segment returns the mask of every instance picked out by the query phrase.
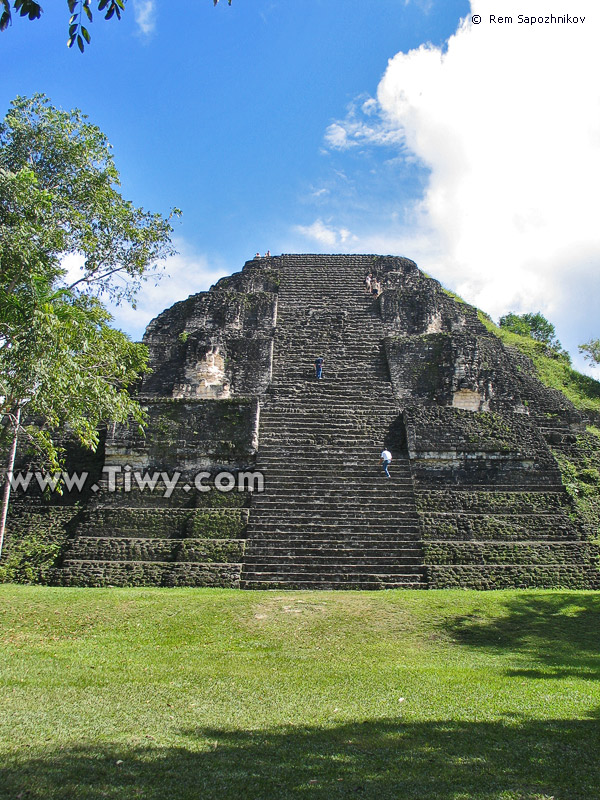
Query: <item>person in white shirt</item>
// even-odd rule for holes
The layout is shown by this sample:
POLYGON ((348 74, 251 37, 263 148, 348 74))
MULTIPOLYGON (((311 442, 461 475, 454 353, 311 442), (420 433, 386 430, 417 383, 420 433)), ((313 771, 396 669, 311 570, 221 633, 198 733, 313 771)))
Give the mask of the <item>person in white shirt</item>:
POLYGON ((380 463, 387 478, 391 478, 389 473, 388 468, 392 460, 392 456, 389 450, 385 449, 381 452, 380 463))

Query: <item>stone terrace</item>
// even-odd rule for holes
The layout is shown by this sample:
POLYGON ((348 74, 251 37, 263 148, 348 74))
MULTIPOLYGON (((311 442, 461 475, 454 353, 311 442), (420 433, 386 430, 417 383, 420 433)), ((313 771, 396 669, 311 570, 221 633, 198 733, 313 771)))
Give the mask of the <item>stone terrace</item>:
MULTIPOLYGON (((231 586, 245 588, 494 588, 539 587, 600 588, 597 548, 589 522, 578 517, 553 453, 565 454, 577 462, 576 444, 585 434, 585 419, 562 394, 541 385, 529 360, 494 337, 477 310, 457 300, 405 258, 364 255, 285 255, 248 261, 243 270, 219 281, 213 288, 174 305, 151 322, 145 334, 153 370, 139 389, 150 423, 145 436, 124 426, 111 426, 94 469, 100 474, 103 463, 147 471, 181 472, 186 484, 167 498, 160 493, 103 490, 82 500, 69 512, 69 497, 56 504, 17 498, 11 524, 15 539, 31 531, 65 543, 49 580, 70 585, 231 586), (266 491, 241 495, 191 492, 195 475, 202 470, 214 478, 221 471, 262 470, 266 491), (363 277, 374 272, 384 287, 379 299, 364 293, 363 277), (392 451, 391 480, 385 478, 377 461, 384 445, 392 451), (325 359, 323 380, 316 381, 312 364, 318 355, 325 359)), ((585 446, 600 453, 593 435, 585 446)))

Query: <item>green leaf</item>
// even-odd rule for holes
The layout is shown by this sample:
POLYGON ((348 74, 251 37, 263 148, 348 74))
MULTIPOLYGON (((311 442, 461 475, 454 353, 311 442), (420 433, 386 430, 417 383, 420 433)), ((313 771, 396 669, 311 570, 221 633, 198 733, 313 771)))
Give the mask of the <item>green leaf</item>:
POLYGON ((33 0, 15 0, 14 5, 15 10, 19 12, 20 16, 28 16, 30 20, 31 20, 41 17, 41 6, 33 0))
POLYGON ((91 37, 87 29, 83 26, 81 26, 81 33, 86 41, 89 45, 91 37))
POLYGON ((8 4, 8 0, 3 0, 2 4, 4 9, 0 18, 0 31, 5 31, 9 25, 11 21, 11 17, 10 8, 8 4))
POLYGON ((77 44, 79 49, 83 54, 84 50, 84 44, 83 39, 81 35, 77 35, 77 44))

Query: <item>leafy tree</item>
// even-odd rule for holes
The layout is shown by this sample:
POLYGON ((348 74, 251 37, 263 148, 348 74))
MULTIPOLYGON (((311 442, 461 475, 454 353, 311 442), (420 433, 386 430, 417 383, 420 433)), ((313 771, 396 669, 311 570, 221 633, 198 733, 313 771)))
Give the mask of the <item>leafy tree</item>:
POLYGON ((552 349, 556 351, 561 351, 561 345, 556 336, 555 328, 540 312, 517 315, 512 312, 500 318, 499 325, 517 334, 530 337, 545 344, 552 349))
POLYGON ((595 340, 591 340, 585 344, 579 345, 579 351, 584 354, 585 359, 594 366, 600 364, 600 339, 595 340))
MULTIPOLYGON (((59 465, 60 451, 56 444, 56 432, 67 431, 92 450, 98 443, 97 427, 101 421, 143 420, 141 409, 126 390, 148 366, 145 347, 131 342, 125 334, 110 327, 110 316, 98 298, 104 294, 118 302, 125 300, 133 302, 136 290, 158 261, 173 253, 170 220, 135 207, 118 193, 119 178, 105 135, 78 110, 65 112, 52 107, 46 98, 38 94, 30 99, 18 97, 0 125, 0 417, 9 446, 8 473, 12 473, 18 437, 23 435, 53 469, 59 465), (82 260, 80 275, 70 282, 62 263, 67 254, 77 254, 82 260)), ((7 479, 0 523, 0 549, 11 486, 7 479)))
MULTIPOLYGON (((93 22, 92 0, 66 0, 70 16, 69 21, 67 46, 72 48, 75 43, 82 53, 85 48, 85 43, 90 43, 91 39, 89 31, 83 22, 93 22)), ((12 0, 12 9, 22 17, 27 17, 31 20, 40 19, 43 10, 40 4, 34 0, 12 0)), ((104 14, 104 19, 108 20, 114 16, 120 20, 127 0, 95 0, 97 11, 104 14)), ((5 31, 12 22, 11 0, 0 0, 0 31, 5 31)), ((213 0, 213 6, 217 5, 220 0, 213 0)), ((231 5, 232 0, 228 0, 228 4, 231 5)))
POLYGON ((0 169, 7 192, 8 209, 2 211, 6 229, 2 239, 2 277, 0 292, 14 292, 27 281, 34 260, 38 272, 49 278, 59 272, 61 260, 66 254, 75 253, 83 258, 81 277, 73 285, 85 290, 92 286, 116 300, 132 299, 150 265, 174 252, 169 237, 172 230, 169 220, 135 207, 123 198, 118 190, 119 178, 106 136, 77 109, 69 112, 54 108, 42 94, 30 98, 16 97, 0 126, 0 169), (20 222, 23 213, 27 227, 22 229, 20 222))

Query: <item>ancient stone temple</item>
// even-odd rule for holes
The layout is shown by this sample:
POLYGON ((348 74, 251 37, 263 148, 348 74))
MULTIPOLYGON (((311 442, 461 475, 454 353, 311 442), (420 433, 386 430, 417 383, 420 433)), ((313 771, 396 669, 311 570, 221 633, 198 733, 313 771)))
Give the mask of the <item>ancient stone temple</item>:
POLYGON ((145 336, 153 370, 138 390, 150 420, 145 434, 122 427, 110 427, 96 467, 99 488, 70 520, 70 535, 52 580, 67 585, 166 585, 281 588, 599 587, 598 552, 585 525, 575 517, 555 456, 585 430, 585 419, 561 393, 541 385, 530 361, 490 332, 475 309, 452 297, 406 258, 363 255, 286 255, 250 260, 241 271, 169 308, 149 324, 145 336), (363 291, 364 274, 376 274, 383 290, 378 298, 363 291), (383 446, 392 451, 391 479, 387 480, 378 463, 383 446), (323 379, 315 380, 313 362, 318 355, 324 359, 323 379))

